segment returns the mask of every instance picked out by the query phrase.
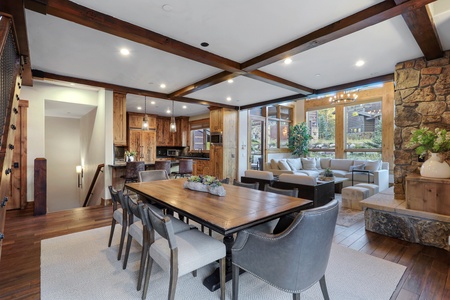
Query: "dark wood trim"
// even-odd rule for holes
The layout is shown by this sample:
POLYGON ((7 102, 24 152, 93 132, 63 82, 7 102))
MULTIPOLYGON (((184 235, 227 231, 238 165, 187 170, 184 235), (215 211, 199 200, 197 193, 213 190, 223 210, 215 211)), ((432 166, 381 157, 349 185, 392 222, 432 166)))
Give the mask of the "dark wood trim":
MULTIPOLYGON (((432 16, 429 11, 428 7, 424 6, 414 10, 403 13, 402 16, 407 25, 414 37, 422 52, 427 60, 431 60, 442 57, 444 53, 435 28, 434 22, 432 20, 432 16)), ((393 0, 398 4, 402 3, 406 0, 393 0)))
POLYGON ((307 94, 312 93, 315 91, 312 89, 304 86, 290 81, 262 71, 258 70, 254 70, 244 75, 244 76, 276 86, 290 90, 296 93, 307 94))
POLYGON ((258 69, 275 62, 308 50, 353 33, 365 28, 379 23, 404 13, 424 6, 437 0, 411 0, 396 6, 392 0, 386 0, 331 24, 274 49, 264 53, 241 64, 241 68, 248 72, 258 69))
POLYGON ((168 94, 138 89, 123 86, 102 82, 61 75, 46 72, 38 70, 32 70, 34 78, 44 80, 52 80, 69 82, 92 86, 103 88, 117 92, 127 94, 127 93, 139 95, 144 96, 157 98, 165 100, 175 100, 181 102, 210 106, 210 105, 222 107, 227 108, 237 109, 237 107, 235 106, 202 100, 195 99, 183 97, 179 97, 169 98, 168 94))
POLYGON ((391 74, 387 74, 370 78, 365 79, 348 83, 329 87, 321 89, 316 90, 315 94, 320 95, 318 94, 323 94, 331 92, 340 91, 348 89, 355 88, 359 86, 363 86, 378 83, 390 82, 394 81, 394 73, 389 73, 391 74))
POLYGON ((299 100, 306 97, 308 95, 300 94, 297 94, 289 96, 283 97, 282 97, 270 100, 260 102, 248 105, 241 106, 240 109, 241 110, 248 109, 256 107, 265 106, 273 104, 275 104, 288 101, 299 100))

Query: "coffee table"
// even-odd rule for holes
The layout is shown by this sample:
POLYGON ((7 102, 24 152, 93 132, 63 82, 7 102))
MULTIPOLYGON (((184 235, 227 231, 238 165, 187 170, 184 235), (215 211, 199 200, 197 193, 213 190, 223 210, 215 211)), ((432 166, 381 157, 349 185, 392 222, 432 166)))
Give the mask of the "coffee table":
POLYGON ((333 179, 335 186, 335 193, 341 194, 341 193, 343 186, 343 182, 349 180, 349 178, 341 177, 334 177, 334 181, 333 179))

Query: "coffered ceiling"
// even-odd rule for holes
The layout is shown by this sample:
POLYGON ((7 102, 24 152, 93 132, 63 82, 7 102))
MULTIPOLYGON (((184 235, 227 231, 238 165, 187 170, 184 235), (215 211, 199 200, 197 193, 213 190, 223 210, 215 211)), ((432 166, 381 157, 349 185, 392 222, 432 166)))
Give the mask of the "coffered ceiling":
POLYGON ((213 105, 246 108, 263 104, 302 98, 316 94, 323 94, 392 79, 396 63, 424 56, 429 60, 441 57, 444 50, 450 50, 450 0, 387 0, 334 1, 328 0, 301 1, 295 0, 272 1, 250 0, 243 1, 179 0, 75 0, 29 0, 25 1, 7 0, 0 3, 0 10, 11 13, 14 17, 22 53, 26 59, 29 78, 25 78, 25 83, 31 84, 31 78, 49 81, 57 80, 102 87, 127 92, 127 110, 137 112, 137 106, 143 107, 145 95, 148 101, 147 109, 158 114, 164 114, 172 100, 176 101, 175 111, 176 115, 192 115, 207 111, 206 106, 213 105), (123 47, 131 53, 126 56, 119 54, 123 47), (284 58, 292 58, 292 63, 284 64, 284 58), (360 60, 365 62, 360 68, 354 65, 360 60))

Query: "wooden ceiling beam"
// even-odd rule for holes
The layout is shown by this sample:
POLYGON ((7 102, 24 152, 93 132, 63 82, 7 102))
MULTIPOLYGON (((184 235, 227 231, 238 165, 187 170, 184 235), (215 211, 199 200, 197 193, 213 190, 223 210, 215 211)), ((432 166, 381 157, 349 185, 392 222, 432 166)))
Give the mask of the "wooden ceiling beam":
POLYGON ((211 86, 239 76, 239 74, 237 73, 231 73, 227 71, 222 72, 214 75, 202 80, 185 87, 170 94, 169 95, 170 98, 183 96, 203 89, 211 86))
MULTIPOLYGON (((431 60, 439 58, 443 56, 444 52, 436 31, 432 16, 427 6, 422 6, 420 8, 403 13, 402 16, 407 25, 415 39, 421 50, 427 60, 431 60)), ((398 6, 403 3, 408 0, 394 0, 398 6)))
POLYGON ((265 72, 259 70, 255 70, 248 73, 244 74, 244 76, 260 81, 276 86, 290 90, 297 93, 303 93, 307 94, 315 92, 310 88, 304 86, 287 80, 265 72))
POLYGON ((46 72, 38 70, 32 70, 33 78, 37 79, 55 81, 61 81, 70 83, 74 83, 96 87, 102 88, 113 91, 128 94, 132 94, 156 98, 170 101, 174 100, 180 102, 203 105, 206 106, 215 106, 234 109, 238 107, 230 105, 190 98, 182 97, 169 98, 168 94, 145 90, 127 87, 114 84, 96 81, 61 75, 46 72))
MULTIPOLYGON (((173 54, 224 70, 231 72, 241 73, 240 64, 231 60, 225 58, 197 48, 157 33, 102 13, 77 4, 67 0, 47 0, 47 6, 46 10, 47 14, 69 21, 97 30, 139 43, 173 54)), ((25 8, 33 10, 34 8, 31 3, 39 0, 28 0, 25 8)))
POLYGON ((242 70, 249 72, 258 69, 275 62, 287 58, 345 36, 381 22, 385 21, 394 17, 417 9, 437 0, 412 0, 396 5, 394 1, 390 0, 386 0, 338 21, 317 30, 295 40, 264 53, 241 64, 242 70))

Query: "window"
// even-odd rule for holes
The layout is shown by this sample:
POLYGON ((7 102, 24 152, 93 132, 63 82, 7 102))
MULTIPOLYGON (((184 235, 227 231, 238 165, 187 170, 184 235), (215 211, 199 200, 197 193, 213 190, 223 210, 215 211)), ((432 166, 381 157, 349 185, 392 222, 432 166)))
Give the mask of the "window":
POLYGON ((309 128, 312 138, 309 145, 310 156, 315 157, 315 156, 322 157, 334 157, 335 141, 335 108, 334 107, 318 110, 308 111, 306 116, 307 120, 307 124, 309 128))
POLYGON ((382 126, 381 101, 377 102, 374 102, 349 106, 345 107, 345 149, 347 158, 356 159, 381 159, 382 137, 382 126))
POLYGON ((190 122, 190 150, 210 150, 210 128, 209 119, 201 119, 203 120, 198 120, 190 122))
POLYGON ((287 106, 278 105, 276 106, 271 106, 267 107, 267 114, 268 118, 267 127, 267 144, 269 149, 285 148, 286 150, 288 147, 289 129, 293 116, 293 112, 292 108, 287 106))

